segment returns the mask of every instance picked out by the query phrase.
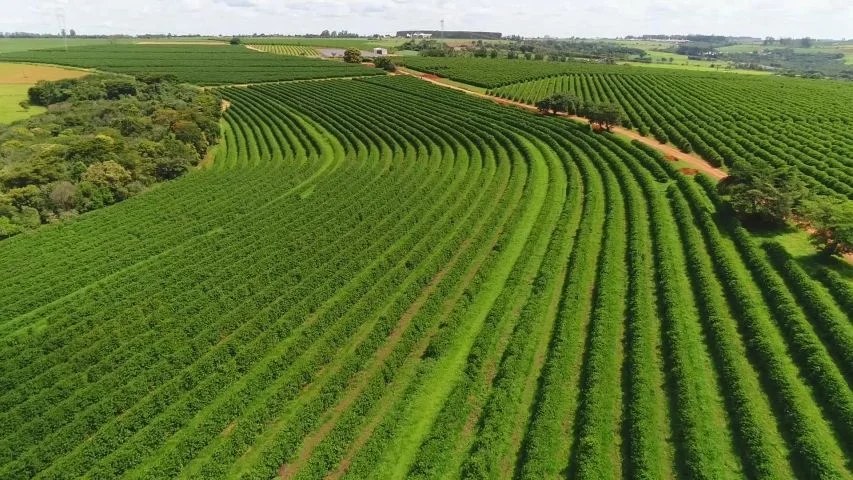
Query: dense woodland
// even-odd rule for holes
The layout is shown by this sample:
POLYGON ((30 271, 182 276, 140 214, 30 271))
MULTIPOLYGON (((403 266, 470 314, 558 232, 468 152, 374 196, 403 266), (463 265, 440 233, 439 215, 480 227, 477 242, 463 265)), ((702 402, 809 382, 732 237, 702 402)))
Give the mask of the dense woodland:
POLYGON ((217 95, 177 83, 173 78, 161 76, 139 78, 96 75, 81 79, 39 83, 29 91, 29 103, 48 107, 48 113, 8 126, 0 126, 0 239, 43 224, 53 222, 121 201, 142 191, 156 182, 180 177, 203 159, 209 147, 218 141, 220 108, 217 95))

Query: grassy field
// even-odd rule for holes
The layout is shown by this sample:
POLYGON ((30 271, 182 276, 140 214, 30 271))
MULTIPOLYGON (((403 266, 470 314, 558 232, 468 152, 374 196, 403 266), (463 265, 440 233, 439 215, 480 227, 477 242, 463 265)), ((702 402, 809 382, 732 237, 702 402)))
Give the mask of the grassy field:
MULTIPOLYGON (((853 44, 849 43, 840 43, 834 44, 820 43, 811 48, 792 47, 794 51, 799 54, 820 53, 840 53, 844 54, 845 64, 853 64, 853 44)), ((764 50, 771 49, 789 48, 778 44, 769 46, 757 44, 746 44, 723 47, 719 51, 730 53, 739 53, 760 52, 764 50)))
POLYGON ((361 50, 370 50, 376 47, 381 47, 393 49, 398 45, 404 42, 404 40, 394 38, 374 40, 355 38, 310 38, 288 37, 253 37, 242 39, 243 43, 255 45, 285 45, 300 46, 318 48, 357 48, 361 50))
MULTIPOLYGON (((64 48, 66 43, 62 38, 0 38, 0 54, 4 53, 43 49, 60 48, 64 48)), ((130 39, 72 39, 68 38, 67 44, 69 48, 81 46, 123 44, 132 43, 136 40, 130 39)))
MULTIPOLYGON (((852 325, 843 305, 853 300, 853 280, 793 270, 786 255, 761 244, 735 221, 717 213, 719 199, 710 181, 681 175, 662 156, 573 122, 506 107, 403 75, 360 79, 283 83, 218 89, 230 103, 223 122, 223 141, 209 166, 108 208, 0 242, 0 468, 0 478, 349 478, 719 478, 851 477, 847 440, 853 438, 852 325)), ((691 104, 667 78, 660 79, 680 102, 691 104)), ((696 74, 694 88, 705 91, 708 75, 696 74)))
MULTIPOLYGON (((716 72, 733 73, 751 75, 770 75, 770 73, 762 71, 727 68, 723 62, 717 62, 688 60, 680 63, 676 60, 673 64, 667 63, 624 62, 622 64, 627 65, 660 69, 703 72, 716 72)), ((662 55, 667 59, 671 55, 662 55)))
POLYGON ((60 68, 48 66, 10 63, 0 63, 0 123, 11 123, 44 112, 45 108, 34 106, 24 109, 19 105, 21 101, 27 99, 27 90, 39 80, 55 80, 65 78, 77 78, 88 73, 84 71, 60 68))
POLYGON ((16 85, 0 84, 0 124, 7 124, 33 116, 42 113, 47 110, 43 107, 33 106, 25 109, 20 106, 20 102, 27 99, 27 91, 30 85, 16 85))

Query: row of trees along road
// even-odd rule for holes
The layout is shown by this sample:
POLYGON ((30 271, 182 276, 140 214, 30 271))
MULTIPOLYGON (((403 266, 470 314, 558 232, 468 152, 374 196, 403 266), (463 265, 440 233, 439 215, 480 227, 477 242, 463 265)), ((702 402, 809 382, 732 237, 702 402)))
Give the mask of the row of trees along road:
POLYGON ((622 112, 618 105, 607 103, 597 103, 583 102, 580 98, 573 95, 561 94, 557 94, 539 101, 535 105, 541 113, 551 113, 555 115, 562 113, 580 116, 588 119, 591 123, 609 131, 615 126, 621 125, 622 121, 622 112))

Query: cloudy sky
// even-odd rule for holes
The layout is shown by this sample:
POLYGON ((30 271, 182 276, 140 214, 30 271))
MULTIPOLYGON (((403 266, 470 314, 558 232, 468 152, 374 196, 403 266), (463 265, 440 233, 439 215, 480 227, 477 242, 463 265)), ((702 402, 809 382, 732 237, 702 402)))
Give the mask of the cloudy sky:
POLYGON ((364 34, 389 33, 404 29, 439 29, 441 18, 446 19, 446 29, 500 31, 506 34, 594 37, 609 37, 649 33, 697 33, 730 35, 814 37, 819 38, 853 38, 853 0, 619 0, 597 1, 541 0, 535 2, 511 0, 145 0, 0 0, 0 31, 53 32, 59 30, 58 14, 64 14, 68 28, 75 28, 80 34, 141 33, 207 34, 296 33, 316 33, 324 29, 347 30, 364 34))

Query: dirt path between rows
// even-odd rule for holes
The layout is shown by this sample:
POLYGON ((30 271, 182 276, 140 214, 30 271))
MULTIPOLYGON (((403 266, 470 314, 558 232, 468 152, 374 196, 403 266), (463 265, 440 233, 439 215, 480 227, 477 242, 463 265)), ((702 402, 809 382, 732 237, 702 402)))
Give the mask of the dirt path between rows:
MULTIPOLYGON (((683 152, 670 144, 662 144, 653 138, 644 137, 637 132, 623 127, 613 127, 612 132, 632 140, 636 140, 660 151, 669 159, 684 162, 697 171, 708 175, 719 180, 729 176, 726 172, 710 165, 704 159, 697 155, 683 152)), ((442 82, 440 77, 403 68, 398 68, 398 73, 419 78, 433 84, 458 91, 489 100, 502 105, 512 106, 530 111, 539 111, 535 106, 489 95, 442 82)), ((589 120, 582 117, 565 115, 560 115, 580 122, 589 123, 589 120)))

